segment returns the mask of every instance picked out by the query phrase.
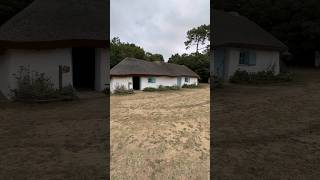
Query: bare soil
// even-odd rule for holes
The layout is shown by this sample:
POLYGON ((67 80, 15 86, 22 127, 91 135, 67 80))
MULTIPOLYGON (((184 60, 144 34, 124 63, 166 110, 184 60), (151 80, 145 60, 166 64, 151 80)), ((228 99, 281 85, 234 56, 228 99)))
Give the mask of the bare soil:
POLYGON ((293 69, 295 80, 290 83, 274 85, 260 86, 254 86, 228 85, 221 89, 214 90, 214 99, 212 108, 213 126, 213 153, 211 157, 213 161, 212 176, 216 179, 309 179, 319 179, 320 175, 320 70, 310 69, 293 69))
POLYGON ((147 180, 152 179, 156 180, 171 179, 188 179, 190 180, 209 179, 209 136, 210 112, 209 85, 204 85, 198 89, 183 89, 178 91, 156 92, 139 92, 132 95, 121 96, 111 95, 111 179, 115 180, 119 179, 124 180, 128 179, 147 180))
POLYGON ((39 104, 1 103, 0 106, 0 179, 7 180, 55 180, 66 179, 77 180, 106 179, 106 166, 107 162, 106 151, 106 110, 107 106, 106 96, 101 93, 82 93, 83 96, 80 101, 39 104))

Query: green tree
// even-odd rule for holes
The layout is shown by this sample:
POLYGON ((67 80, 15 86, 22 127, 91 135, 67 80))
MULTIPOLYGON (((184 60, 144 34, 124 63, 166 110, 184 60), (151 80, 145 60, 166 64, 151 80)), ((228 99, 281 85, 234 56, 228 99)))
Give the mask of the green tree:
POLYGON ((125 58, 128 57, 140 59, 150 61, 160 61, 164 62, 164 59, 162 55, 160 54, 153 54, 149 52, 145 52, 145 50, 143 48, 136 45, 132 43, 127 43, 121 42, 119 38, 118 37, 114 37, 111 41, 110 46, 110 65, 111 69, 113 67, 125 58))
POLYGON ((208 25, 201 25, 201 26, 193 28, 187 32, 187 41, 184 42, 186 49, 188 49, 193 46, 196 46, 196 53, 200 52, 198 51, 205 48, 206 48, 207 50, 208 46, 202 47, 203 48, 199 47, 205 45, 208 40, 209 42, 210 32, 210 26, 208 25))
POLYGON ((153 54, 149 52, 148 51, 145 55, 145 60, 151 61, 154 62, 152 61, 157 61, 164 62, 164 59, 162 55, 160 54, 153 54))
POLYGON ((210 75, 210 66, 209 55, 207 54, 196 53, 192 53, 190 54, 181 54, 183 55, 175 54, 173 55, 169 58, 168 63, 172 63, 186 66, 195 72, 200 76, 200 82, 204 82, 207 83, 210 75))

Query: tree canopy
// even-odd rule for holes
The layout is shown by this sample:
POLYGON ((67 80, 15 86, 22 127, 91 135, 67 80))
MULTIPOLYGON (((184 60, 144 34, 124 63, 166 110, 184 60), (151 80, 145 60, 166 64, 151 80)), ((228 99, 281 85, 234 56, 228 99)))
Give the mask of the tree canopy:
POLYGON ((200 82, 204 82, 207 83, 210 75, 210 65, 209 54, 193 53, 189 54, 181 54, 183 55, 175 54, 173 55, 169 58, 168 63, 172 63, 182 65, 184 65, 188 67, 195 72, 200 76, 200 82))
POLYGON ((204 82, 207 83, 210 75, 210 70, 209 49, 209 45, 205 45, 205 50, 200 53, 199 52, 199 45, 204 45, 207 43, 204 41, 209 41, 210 39, 210 25, 201 25, 201 26, 193 28, 187 32, 187 41, 185 41, 190 43, 185 43, 186 48, 188 49, 191 45, 195 45, 197 46, 197 50, 195 53, 187 54, 186 53, 181 55, 179 54, 174 54, 169 58, 168 63, 172 63, 182 65, 184 65, 188 67, 195 72, 201 77, 200 82, 204 82))
POLYGON ((146 52, 143 48, 136 45, 132 43, 127 43, 121 42, 119 38, 118 37, 114 37, 111 41, 110 46, 110 65, 111 69, 113 67, 125 58, 128 57, 129 57, 146 60, 149 61, 162 61, 163 63, 164 59, 163 56, 160 54, 153 54, 149 52, 146 52))
POLYGON ((188 49, 192 46, 196 46, 196 53, 200 52, 198 51, 205 48, 208 49, 209 46, 201 47, 202 46, 206 45, 206 42, 209 41, 210 37, 209 33, 210 31, 210 26, 205 24, 198 27, 192 28, 191 30, 187 31, 187 39, 184 43, 186 47, 186 49, 188 49))

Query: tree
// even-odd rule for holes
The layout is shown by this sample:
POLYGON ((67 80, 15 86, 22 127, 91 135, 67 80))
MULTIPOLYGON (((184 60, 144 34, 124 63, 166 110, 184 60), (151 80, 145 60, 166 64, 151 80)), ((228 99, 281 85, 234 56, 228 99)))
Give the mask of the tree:
POLYGON ((114 37, 111 41, 110 46, 111 51, 110 52, 110 65, 111 69, 113 67, 125 58, 128 57, 140 59, 150 61, 160 61, 164 62, 164 59, 162 55, 160 54, 153 54, 149 52, 144 52, 146 51, 142 48, 132 43, 127 43, 121 42, 119 38, 118 37, 114 37))
POLYGON ((169 59, 168 63, 172 63, 186 66, 195 72, 200 76, 200 82, 204 82, 207 83, 210 75, 210 64, 209 55, 207 54, 196 53, 192 53, 190 54, 181 54, 183 55, 176 54, 172 55, 169 59))
POLYGON ((145 53, 144 49, 131 43, 122 43, 118 37, 116 37, 112 39, 110 45, 110 65, 111 69, 113 67, 125 58, 128 57, 130 57, 140 59, 144 59, 145 55, 145 53))
POLYGON ((164 62, 164 59, 162 55, 160 54, 153 54, 149 52, 148 51, 145 55, 145 60, 152 61, 152 62, 157 61, 164 62))
POLYGON ((210 26, 208 25, 201 25, 201 26, 193 28, 187 32, 187 41, 184 42, 186 49, 188 49, 193 46, 196 46, 196 53, 198 53, 200 49, 208 48, 208 46, 204 47, 205 48, 200 48, 200 46, 202 46, 206 44, 206 41, 209 41, 210 37, 209 39, 210 26))

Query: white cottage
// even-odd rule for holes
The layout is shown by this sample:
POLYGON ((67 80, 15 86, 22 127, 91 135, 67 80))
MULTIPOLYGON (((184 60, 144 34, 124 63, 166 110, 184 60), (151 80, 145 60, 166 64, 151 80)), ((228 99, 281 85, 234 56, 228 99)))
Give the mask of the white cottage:
POLYGON ((211 74, 227 81, 237 70, 244 70, 248 72, 273 71, 275 75, 280 73, 280 54, 288 49, 286 45, 285 45, 269 33, 264 30, 255 23, 235 12, 226 12, 218 10, 214 10, 214 31, 213 45, 214 49, 213 54, 213 63, 211 63, 211 74))
POLYGON ((142 90, 148 87, 158 88, 160 85, 165 86, 182 86, 185 84, 189 85, 193 84, 198 85, 199 74, 198 75, 187 67, 183 65, 179 65, 175 64, 160 62, 151 62, 143 60, 132 58, 126 58, 111 69, 110 74, 111 78, 110 85, 110 91, 113 93, 116 88, 121 86, 127 88, 125 89, 142 90))
POLYGON ((107 71, 108 67, 107 44, 108 44, 107 27, 108 18, 107 11, 107 3, 103 0, 65 0, 61 1, 51 0, 36 0, 0 27, 0 90, 2 94, 8 97, 10 90, 16 88, 16 81, 13 74, 18 72, 20 66, 28 67, 32 71, 43 73, 49 76, 57 89, 61 83, 63 86, 72 85, 77 89, 90 89, 100 91, 104 90, 108 81, 107 71), (64 68, 65 72, 59 79, 59 66, 64 68))

